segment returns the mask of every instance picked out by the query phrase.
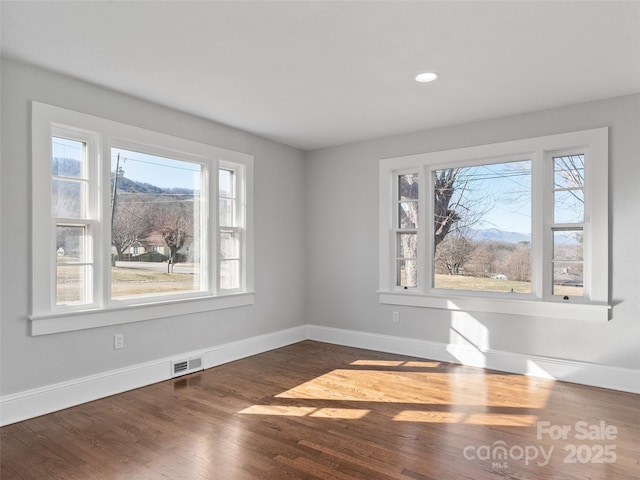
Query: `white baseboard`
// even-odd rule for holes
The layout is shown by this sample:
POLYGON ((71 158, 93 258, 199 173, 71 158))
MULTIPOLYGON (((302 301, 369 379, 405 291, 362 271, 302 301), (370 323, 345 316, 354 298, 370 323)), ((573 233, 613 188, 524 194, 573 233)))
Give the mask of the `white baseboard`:
POLYGON ((551 379, 633 393, 640 394, 640 371, 631 369, 546 357, 520 354, 495 350, 479 350, 470 346, 447 344, 421 340, 311 325, 307 327, 309 339, 336 344, 448 362, 531 376, 551 379))
POLYGON ((206 369, 226 363, 296 343, 307 339, 307 326, 299 326, 234 342, 229 343, 210 348, 203 354, 203 367, 206 369))
POLYGON ((163 361, 156 361, 94 375, 5 396, 0 399, 0 426, 3 426, 109 396, 115 394, 155 383, 167 379, 170 371, 170 366, 163 361))
POLYGON ((636 370, 544 357, 524 355, 494 350, 481 351, 470 347, 392 336, 310 325, 305 325, 254 337, 176 356, 60 383, 1 397, 0 402, 0 427, 17 422, 172 378, 171 362, 177 359, 202 356, 204 369, 209 368, 308 339, 341 345, 449 362, 532 376, 558 380, 640 394, 640 371, 636 370))
POLYGON ((289 329, 250 338, 176 356, 60 383, 1 397, 0 402, 0 426, 6 425, 53 412, 112 395, 166 380, 172 377, 171 364, 173 360, 201 356, 204 368, 209 368, 304 340, 308 337, 306 325, 289 329))

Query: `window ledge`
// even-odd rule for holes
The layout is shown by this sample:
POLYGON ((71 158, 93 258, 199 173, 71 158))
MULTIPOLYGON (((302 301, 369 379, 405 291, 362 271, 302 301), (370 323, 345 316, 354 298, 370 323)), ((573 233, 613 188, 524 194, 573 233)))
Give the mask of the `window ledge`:
POLYGON ((241 292, 216 296, 153 302, 123 307, 117 307, 32 315, 29 318, 31 326, 31 335, 35 336, 100 327, 197 313, 250 305, 254 303, 254 292, 241 292))
POLYGON ((490 298, 427 294, 410 292, 379 291, 379 303, 387 304, 442 309, 454 311, 468 311, 492 313, 533 316, 552 318, 595 321, 608 322, 611 305, 603 304, 590 304, 564 303, 551 301, 499 298, 490 298))

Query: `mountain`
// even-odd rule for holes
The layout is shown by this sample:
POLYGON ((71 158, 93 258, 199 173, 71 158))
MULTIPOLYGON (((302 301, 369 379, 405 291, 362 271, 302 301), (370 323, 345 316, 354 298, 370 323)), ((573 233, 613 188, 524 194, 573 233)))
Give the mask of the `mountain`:
MULTIPOLYGON (((118 176, 118 192, 135 193, 158 195, 183 195, 187 197, 193 196, 195 190, 184 188, 162 188, 151 184, 130 179, 124 176, 118 176)), ((111 184, 113 187, 114 176, 113 172, 111 172, 111 184)))
POLYGON ((81 172, 81 163, 74 159, 64 158, 58 157, 54 157, 52 164, 52 175, 58 176, 79 177, 81 172))
POLYGON ((479 242, 486 241, 493 241, 497 242, 510 243, 531 242, 531 235, 515 232, 511 232, 500 230, 496 228, 490 228, 488 229, 470 229, 470 237, 474 240, 479 242))

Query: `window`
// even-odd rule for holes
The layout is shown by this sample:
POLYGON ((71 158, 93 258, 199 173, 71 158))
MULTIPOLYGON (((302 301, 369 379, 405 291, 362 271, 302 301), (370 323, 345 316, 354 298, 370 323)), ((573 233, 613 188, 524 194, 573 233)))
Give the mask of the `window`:
POLYGON ((395 211, 397 215, 395 234, 397 256, 396 261, 396 285, 406 288, 417 287, 417 274, 418 270, 417 261, 417 245, 419 194, 418 173, 398 173, 396 182, 397 192, 395 196, 397 200, 397 207, 395 211))
POLYGON ((33 176, 33 302, 31 320, 32 334, 36 335, 252 304, 253 249, 252 244, 252 156, 242 154, 34 102, 32 124, 33 176))
POLYGON ((607 128, 517 141, 381 160, 380 168, 380 302, 385 303, 464 310, 547 316, 563 318, 608 318, 607 128))
POLYGON ((433 285, 434 289, 486 292, 504 292, 522 294, 531 294, 531 160, 490 163, 483 160, 479 165, 436 169, 431 172, 434 196, 433 213, 433 285))
POLYGON ((90 241, 95 225, 96 198, 92 194, 96 189, 95 172, 89 159, 96 154, 96 140, 94 136, 61 128, 53 128, 49 140, 52 152, 50 168, 46 170, 51 173, 50 215, 55 233, 55 305, 83 305, 92 303, 94 294, 90 286, 93 282, 95 270, 94 257, 90 241))
POLYGON ((552 238, 552 263, 553 267, 552 284, 552 294, 569 298, 573 296, 583 297, 584 293, 584 262, 583 251, 584 229, 584 208, 585 194, 584 189, 585 153, 579 150, 574 152, 557 153, 551 156, 553 171, 553 221, 550 226, 552 238))
POLYGON ((111 299, 125 299, 207 291, 205 252, 199 249, 207 245, 207 233, 201 213, 207 209, 206 165, 125 149, 111 148, 110 188, 111 192, 110 207, 111 247, 114 251, 111 272, 111 299), (164 253, 159 255, 146 254, 144 246, 153 243, 164 246, 164 253))
POLYGON ((225 168, 220 168, 218 177, 219 185, 218 191, 219 197, 219 242, 220 246, 218 259, 219 282, 221 290, 235 290, 240 287, 241 269, 241 231, 242 217, 238 202, 238 197, 241 187, 241 172, 229 165, 225 168))

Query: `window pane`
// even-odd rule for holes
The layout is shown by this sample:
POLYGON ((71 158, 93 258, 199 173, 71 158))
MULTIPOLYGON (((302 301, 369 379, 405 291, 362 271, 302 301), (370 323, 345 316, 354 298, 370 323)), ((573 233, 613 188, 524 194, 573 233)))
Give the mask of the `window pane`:
POLYGON ((240 260, 222 260, 220 263, 220 289, 236 289, 240 287, 240 260))
POLYGON ((82 181, 78 182, 74 181, 61 180, 53 179, 52 216, 60 218, 86 218, 86 182, 82 181))
POLYGON ((219 198, 219 220, 220 226, 235 226, 235 200, 233 199, 219 198))
POLYGON ((199 291, 205 287, 201 285, 200 276, 202 262, 201 253, 207 242, 200 224, 200 213, 206 200, 201 193, 202 168, 200 164, 114 148, 111 153, 112 225, 112 298, 117 299, 199 291))
POLYGON ((553 295, 558 295, 571 297, 574 296, 583 296, 583 262, 577 262, 565 263, 563 262, 555 262, 553 270, 553 295))
POLYGON ((77 178, 87 178, 84 174, 86 170, 85 165, 85 143, 58 137, 52 137, 52 174, 55 176, 63 176, 77 178))
POLYGON ((418 185, 418 173, 411 173, 413 174, 399 175, 399 200, 416 200, 419 198, 418 185))
POLYGON ((56 226, 56 251, 57 263, 86 262, 86 236, 85 227, 79 226, 56 226))
POLYGON ((513 162, 437 170, 433 172, 434 192, 434 210, 433 214, 434 230, 434 288, 471 291, 531 293, 531 161, 525 160, 513 162))
POLYGON ((397 260, 397 286, 412 288, 417 286, 417 264, 416 260, 397 260))
POLYGON ((404 229, 414 229, 418 227, 418 215, 419 207, 418 202, 399 202, 399 228, 404 229))
POLYGON ((581 223, 584 218, 584 192, 581 190, 565 190, 554 192, 554 223, 581 223))
POLYGON ((573 230, 561 230, 553 232, 553 256, 554 260, 564 260, 579 261, 583 260, 583 233, 582 229, 577 229, 573 230))
POLYGON ((223 259, 238 259, 240 250, 240 242, 239 235, 237 231, 222 231, 220 235, 220 257, 223 259))
POLYGON ((417 258, 417 234, 397 233, 398 257, 403 258, 417 258))
POLYGON ((69 305, 90 303, 90 299, 87 296, 87 291, 86 284, 89 279, 90 266, 83 265, 63 264, 59 264, 56 269, 56 305, 69 305))
POLYGON ((579 155, 554 157, 554 184, 556 189, 563 188, 584 188, 584 154, 579 155))
POLYGON ((235 197, 234 188, 234 178, 235 174, 232 170, 220 169, 219 172, 219 196, 226 197, 235 197))

